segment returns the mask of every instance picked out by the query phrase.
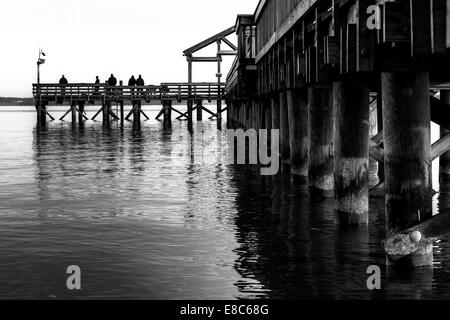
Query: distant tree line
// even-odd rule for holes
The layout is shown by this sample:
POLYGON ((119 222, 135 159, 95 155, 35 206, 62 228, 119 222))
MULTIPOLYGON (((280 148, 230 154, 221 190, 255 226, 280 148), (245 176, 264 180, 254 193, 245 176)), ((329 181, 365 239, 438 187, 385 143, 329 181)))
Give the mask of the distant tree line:
POLYGON ((33 106, 34 104, 34 99, 32 98, 27 98, 9 97, 0 97, 0 105, 7 106, 33 106))

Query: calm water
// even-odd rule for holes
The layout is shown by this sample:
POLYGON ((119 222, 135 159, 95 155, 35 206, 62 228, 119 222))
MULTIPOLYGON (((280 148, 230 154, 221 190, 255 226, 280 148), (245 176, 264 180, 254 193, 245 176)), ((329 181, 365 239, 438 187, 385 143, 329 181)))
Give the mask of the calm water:
MULTIPOLYGON (((88 121, 82 128, 69 122, 52 121, 43 132, 37 133, 33 108, 0 107, 0 298, 41 298, 45 299, 96 298, 156 299, 321 298, 339 299, 350 298, 450 298, 450 244, 444 240, 435 246, 435 267, 399 274, 384 267, 385 260, 380 243, 384 236, 383 199, 371 200, 370 228, 339 230, 334 226, 332 200, 312 199, 303 187, 292 185, 288 176, 262 177, 257 167, 229 166, 222 163, 222 156, 226 154, 226 141, 223 134, 216 130, 216 123, 194 124, 195 133, 191 140, 186 135, 186 124, 174 120, 170 128, 155 121, 143 122, 141 132, 133 132, 130 123, 122 130, 114 124, 111 130, 103 130, 101 122, 88 121), (382 290, 375 293, 368 291, 366 285, 366 268, 373 264, 382 266, 383 273, 382 290), (66 289, 66 267, 75 264, 82 268, 82 290, 74 293, 66 289)), ((450 207, 450 194, 439 194, 435 200, 435 210, 450 207)), ((155 108, 145 110, 153 119, 157 112, 155 108)), ((60 108, 53 115, 61 115, 64 110, 60 108)), ((91 117, 96 109, 88 109, 91 117)))

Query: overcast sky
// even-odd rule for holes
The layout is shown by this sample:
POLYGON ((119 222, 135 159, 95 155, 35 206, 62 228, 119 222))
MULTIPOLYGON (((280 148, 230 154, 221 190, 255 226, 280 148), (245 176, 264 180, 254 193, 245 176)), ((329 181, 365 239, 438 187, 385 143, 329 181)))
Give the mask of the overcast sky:
MULTIPOLYGON (((114 72, 117 79, 127 82, 131 75, 142 74, 147 84, 156 84, 163 82, 187 81, 187 63, 182 54, 183 50, 235 24, 237 14, 254 13, 258 0, 65 0, 2 0, 0 6, 0 31, 1 37, 0 64, 0 96, 31 96, 31 84, 36 81, 36 63, 40 46, 46 54, 47 61, 41 68, 41 82, 57 82, 63 73, 70 82, 93 82, 97 74, 103 82, 114 72)), ((213 62, 204 64, 194 64, 194 81, 214 81, 217 67, 213 62)), ((225 76, 233 58, 225 56, 224 71, 225 76)), ((213 48, 198 55, 214 54, 217 49, 213 48)), ((228 37, 236 44, 235 35, 228 37)))

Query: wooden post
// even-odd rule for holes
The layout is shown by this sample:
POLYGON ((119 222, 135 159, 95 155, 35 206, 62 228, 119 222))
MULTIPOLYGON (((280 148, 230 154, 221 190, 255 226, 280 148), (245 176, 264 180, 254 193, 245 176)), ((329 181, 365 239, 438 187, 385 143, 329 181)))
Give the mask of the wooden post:
POLYGON ((80 124, 84 122, 84 117, 83 119, 84 113, 84 102, 79 102, 78 105, 78 119, 80 120, 78 120, 80 124))
POLYGON ((368 224, 369 218, 368 172, 369 168, 369 90, 365 87, 349 80, 341 82, 335 82, 333 88, 333 99, 335 115, 335 135, 334 146, 335 168, 335 214, 336 222, 345 225, 355 225, 368 224))
POLYGON ((172 108, 171 110, 172 101, 165 101, 164 104, 164 112, 163 117, 164 115, 164 122, 170 122, 171 120, 171 114, 172 108))
POLYGON ((42 126, 45 122, 45 119, 43 122, 43 114, 45 117, 45 114, 43 110, 43 104, 41 102, 37 102, 36 105, 37 117, 37 121, 38 127, 42 126))
MULTIPOLYGON (((122 127, 124 127, 124 98, 123 89, 121 89, 121 93, 120 106, 120 125, 122 127)), ((122 79, 119 83, 122 88, 123 86, 123 82, 122 79)))
POLYGON ((109 114, 108 109, 109 111, 109 106, 110 102, 109 101, 105 101, 102 106, 103 124, 104 127, 109 127, 109 114))
MULTIPOLYGON (((383 113, 382 111, 383 107, 382 98, 382 94, 381 90, 380 90, 377 95, 377 120, 378 132, 384 131, 383 130, 383 113)), ((384 181, 384 175, 385 177, 384 168, 384 161, 380 162, 378 162, 378 178, 380 182, 384 181)))
POLYGON ((287 101, 289 126, 290 148, 291 175, 292 174, 297 177, 301 182, 308 182, 309 158, 310 139, 309 124, 309 113, 307 101, 307 92, 292 89, 287 91, 287 101))
MULTIPOLYGON (((259 128, 262 129, 267 129, 266 123, 265 118, 266 120, 266 97, 261 97, 260 103, 259 118, 259 128)), ((269 135, 268 135, 269 137, 271 136, 269 135)))
POLYGON ((192 73, 192 57, 188 55, 187 59, 188 63, 188 84, 189 82, 188 91, 187 109, 188 113, 188 128, 189 132, 193 132, 193 122, 192 124, 193 118, 193 113, 192 115, 193 109, 193 101, 191 96, 192 94, 192 86, 191 88, 193 74, 192 73))
POLYGON ((232 103, 228 101, 227 104, 227 118, 226 122, 227 120, 227 126, 226 124, 227 129, 231 129, 231 115, 232 103))
POLYGON ((72 119, 72 123, 76 123, 76 102, 72 102, 71 107, 71 113, 72 119))
MULTIPOLYGON (((430 114, 429 75, 425 72, 398 72, 394 73, 382 73, 383 118, 385 153, 384 160, 385 166, 386 210, 388 234, 397 232, 414 226, 432 216, 431 189, 431 161, 430 114)), ((409 263, 413 266, 433 264, 432 244, 428 244, 424 249, 416 252, 411 255, 409 263)))
POLYGON ((289 126, 288 110, 287 101, 287 97, 285 91, 281 91, 279 94, 280 98, 279 99, 280 106, 279 110, 280 116, 280 154, 283 164, 289 164, 290 160, 290 149, 289 126))
MULTIPOLYGON (((221 90, 221 79, 222 75, 221 70, 221 65, 222 59, 220 55, 218 54, 217 76, 218 86, 218 90, 217 109, 217 118, 220 123, 221 119, 221 99, 222 95, 221 90)), ((219 38, 217 41, 217 52, 219 53, 221 50, 221 41, 219 38)))
POLYGON ((188 116, 188 126, 190 130, 192 128, 193 120, 193 100, 190 98, 189 97, 187 102, 188 116))
POLYGON ((124 102, 122 99, 120 102, 120 126, 123 127, 124 127, 124 122, 125 118, 124 113, 124 102))
MULTIPOLYGON (((272 113, 270 100, 267 99, 264 104, 265 114, 265 129, 269 130, 272 129, 272 113)), ((270 141, 270 139, 271 135, 269 133, 268 135, 268 141, 270 141)), ((270 143, 267 144, 270 145, 270 143)))
POLYGON ((250 129, 256 129, 255 120, 256 104, 256 100, 252 99, 250 99, 249 102, 250 109, 249 114, 249 123, 250 129))
POLYGON ((310 186, 313 192, 322 197, 333 197, 334 185, 334 151, 333 147, 334 133, 334 116, 332 100, 332 90, 330 86, 325 88, 308 88, 308 101, 310 116, 310 135, 311 139, 310 152, 310 166, 309 170, 310 182, 310 186))
POLYGON ((221 98, 218 98, 217 101, 217 118, 220 123, 222 119, 222 102, 221 98))
POLYGON ((241 111, 241 105, 240 101, 235 101, 234 105, 235 109, 235 116, 236 128, 241 128, 241 119, 240 115, 241 111))
POLYGON ((203 117, 202 102, 201 100, 197 100, 196 105, 197 109, 196 107, 197 115, 197 121, 202 121, 203 117))
POLYGON ((245 102, 241 100, 239 104, 239 118, 240 128, 245 129, 245 122, 244 118, 245 114, 245 102))
POLYGON ((240 128, 241 127, 240 120, 240 112, 241 108, 240 101, 235 101, 234 105, 235 111, 235 116, 236 128, 240 128))
MULTIPOLYGON (((376 101, 373 101, 369 106, 369 125, 370 123, 369 130, 369 140, 376 136, 378 133, 377 116, 377 112, 376 101)), ((369 156, 368 182, 369 184, 369 189, 375 186, 379 183, 378 174, 378 161, 369 156)), ((372 101, 371 98, 368 100, 372 101)))
MULTIPOLYGON (((450 150, 440 157, 439 175, 439 179, 440 183, 442 186, 447 185, 450 183, 450 150)), ((441 93, 441 100, 446 103, 450 105, 450 91, 446 90, 442 90, 441 93)), ((450 131, 446 129, 441 126, 441 131, 440 129, 441 137, 441 138, 450 133, 450 131)))
POLYGON ((141 102, 142 101, 138 100, 134 102, 133 119, 133 128, 136 129, 140 129, 141 123, 141 102))
POLYGON ((278 94, 273 94, 270 99, 271 107, 272 122, 272 126, 270 126, 274 129, 280 129, 280 95, 278 94))

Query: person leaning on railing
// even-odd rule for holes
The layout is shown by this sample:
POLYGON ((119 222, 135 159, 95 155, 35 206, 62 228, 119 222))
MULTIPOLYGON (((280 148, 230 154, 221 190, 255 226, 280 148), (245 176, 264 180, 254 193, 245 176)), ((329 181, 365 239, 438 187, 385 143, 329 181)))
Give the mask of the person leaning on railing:
MULTIPOLYGON (((112 73, 110 77, 107 82, 107 83, 109 87, 115 87, 117 84, 117 80, 112 73)), ((114 89, 107 89, 107 92, 112 91, 112 93, 114 93, 114 89)))
POLYGON ((100 81, 98 76, 96 76, 95 87, 94 92, 96 93, 93 93, 97 96, 99 95, 99 91, 100 81))
MULTIPOLYGON (((128 84, 129 87, 132 87, 136 86, 136 82, 137 83, 135 78, 133 74, 132 77, 129 79, 128 84)), ((130 90, 131 95, 134 95, 134 89, 132 88, 130 90)))
MULTIPOLYGON (((137 80, 136 79, 136 84, 138 87, 142 87, 145 86, 145 83, 141 75, 140 74, 137 80)), ((139 93, 140 95, 143 91, 143 88, 138 88, 137 90, 139 93)))
POLYGON ((59 83, 61 86, 61 92, 63 96, 65 93, 65 86, 68 85, 68 81, 63 74, 60 80, 59 79, 59 83))

